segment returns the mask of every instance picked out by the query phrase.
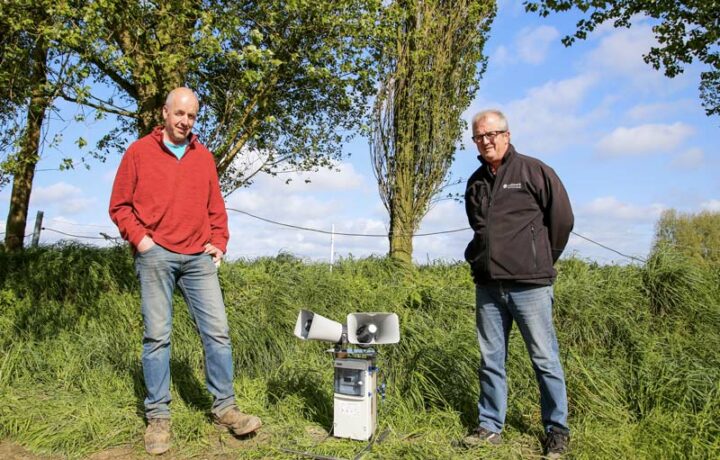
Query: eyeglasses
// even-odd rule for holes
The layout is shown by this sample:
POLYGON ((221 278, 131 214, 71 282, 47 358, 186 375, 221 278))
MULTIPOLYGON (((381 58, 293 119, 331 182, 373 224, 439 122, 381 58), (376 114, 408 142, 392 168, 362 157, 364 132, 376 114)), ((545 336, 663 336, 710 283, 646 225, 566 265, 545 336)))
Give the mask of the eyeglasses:
POLYGON ((508 131, 506 130, 498 130, 496 131, 491 131, 484 134, 479 134, 472 136, 472 140, 477 143, 478 143, 482 142, 483 138, 487 137, 488 141, 493 142, 494 142, 496 137, 500 134, 505 133, 508 131))

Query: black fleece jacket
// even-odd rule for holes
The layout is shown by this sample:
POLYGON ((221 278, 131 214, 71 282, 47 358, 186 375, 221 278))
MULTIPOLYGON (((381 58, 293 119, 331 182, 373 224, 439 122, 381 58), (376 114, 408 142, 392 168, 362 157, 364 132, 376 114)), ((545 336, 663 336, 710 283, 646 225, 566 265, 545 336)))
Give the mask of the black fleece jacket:
POLYGON ((574 223, 574 219, 567 192, 554 170, 539 160, 518 153, 510 144, 496 175, 491 172, 488 164, 480 157, 481 165, 468 180, 465 195, 466 213, 474 234, 465 251, 465 257, 471 267, 475 282, 481 284, 498 280, 506 280, 543 285, 551 285, 557 274, 553 266, 565 248, 574 223))

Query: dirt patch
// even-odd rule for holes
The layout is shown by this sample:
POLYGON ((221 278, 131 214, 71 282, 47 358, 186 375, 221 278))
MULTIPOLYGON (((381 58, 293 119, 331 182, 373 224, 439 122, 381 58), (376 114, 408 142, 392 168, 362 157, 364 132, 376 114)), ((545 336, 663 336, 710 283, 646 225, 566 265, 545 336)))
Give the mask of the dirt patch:
MULTIPOLYGON (((61 460, 65 457, 54 455, 40 455, 32 453, 20 445, 9 441, 0 441, 0 459, 7 460, 61 460)), ((138 455, 138 452, 131 447, 117 447, 109 449, 90 455, 86 460, 131 460, 146 457, 143 455, 138 455)))
POLYGON ((104 451, 98 452, 88 457, 88 460, 129 460, 138 458, 142 458, 133 448, 129 447, 115 447, 117 448, 108 449, 104 451))
POLYGON ((7 441, 0 441, 0 458, 7 460, 43 460, 60 459, 60 457, 54 456, 39 456, 30 452, 20 445, 7 441))
MULTIPOLYGON (((85 457, 86 460, 133 460, 137 459, 146 460, 156 459, 161 460, 184 460, 190 458, 196 458, 218 460, 236 460, 243 457, 243 451, 252 450, 265 445, 270 441, 270 435, 262 432, 257 434, 240 438, 224 433, 211 438, 209 448, 201 456, 184 454, 172 450, 163 455, 158 457, 147 454, 138 446, 124 446, 116 447, 97 452, 85 457)), ((32 453, 22 446, 7 440, 0 440, 0 460, 64 460, 65 457, 58 455, 41 455, 32 453)), ((257 458, 257 454, 253 452, 253 457, 257 458)))

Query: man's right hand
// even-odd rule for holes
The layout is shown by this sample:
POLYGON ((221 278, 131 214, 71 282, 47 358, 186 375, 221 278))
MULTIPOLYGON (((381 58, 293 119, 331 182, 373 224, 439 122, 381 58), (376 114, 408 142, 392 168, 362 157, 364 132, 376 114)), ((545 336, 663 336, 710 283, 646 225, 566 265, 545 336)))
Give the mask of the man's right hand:
POLYGON ((145 252, 151 249, 155 244, 155 243, 152 239, 152 238, 147 235, 145 235, 140 242, 137 247, 137 251, 141 253, 145 252))

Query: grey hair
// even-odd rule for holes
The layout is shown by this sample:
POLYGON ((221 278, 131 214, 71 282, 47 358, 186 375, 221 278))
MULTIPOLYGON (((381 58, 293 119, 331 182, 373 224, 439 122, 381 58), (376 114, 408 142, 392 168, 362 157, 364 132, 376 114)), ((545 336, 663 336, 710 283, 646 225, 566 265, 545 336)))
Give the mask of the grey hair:
POLYGON ((500 110, 494 109, 490 109, 488 110, 484 110, 476 114, 472 119, 471 128, 474 128, 476 124, 482 120, 491 116, 495 116, 499 120, 499 124, 498 128, 505 131, 509 131, 509 124, 506 117, 500 110))

